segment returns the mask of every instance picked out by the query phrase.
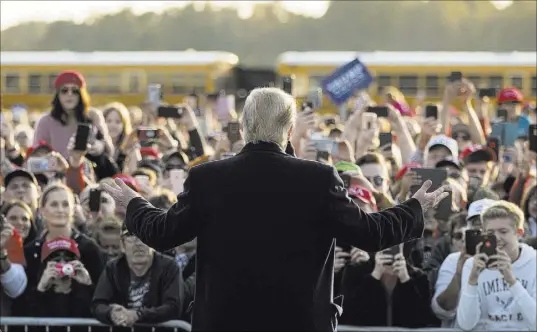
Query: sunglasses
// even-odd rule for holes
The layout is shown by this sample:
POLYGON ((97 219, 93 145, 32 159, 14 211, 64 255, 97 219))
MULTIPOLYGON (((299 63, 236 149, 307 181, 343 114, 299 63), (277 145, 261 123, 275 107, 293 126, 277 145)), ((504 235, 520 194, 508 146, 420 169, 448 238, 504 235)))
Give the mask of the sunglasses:
POLYGON ((462 232, 456 232, 452 234, 452 239, 457 240, 462 240, 464 235, 462 232))
POLYGON ((73 94, 80 94, 80 89, 76 87, 68 88, 70 87, 63 87, 60 89, 60 93, 63 94, 68 94, 70 91, 73 94))

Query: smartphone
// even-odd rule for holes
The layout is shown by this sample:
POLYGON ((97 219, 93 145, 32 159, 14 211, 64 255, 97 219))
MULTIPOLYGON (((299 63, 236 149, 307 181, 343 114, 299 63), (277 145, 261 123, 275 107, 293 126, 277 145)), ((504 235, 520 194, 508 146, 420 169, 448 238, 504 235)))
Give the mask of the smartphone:
POLYGON ((91 129, 90 125, 86 124, 78 124, 76 133, 75 138, 75 143, 74 150, 77 151, 86 151, 89 140, 89 137, 91 129))
POLYGON ((101 203, 101 190, 97 189, 91 189, 89 193, 89 206, 90 212, 98 212, 100 211, 101 203))
POLYGON ((180 107, 169 105, 165 105, 167 106, 159 106, 157 110, 158 117, 166 118, 181 119, 183 115, 186 110, 184 107, 180 107))
POLYGON ((151 103, 154 107, 158 107, 160 105, 162 97, 161 86, 160 84, 149 84, 147 90, 147 101, 151 103))
POLYGON ((292 76, 283 76, 282 79, 282 90, 287 93, 291 95, 293 95, 293 86, 294 76, 290 75, 292 76))
POLYGON ((498 119, 501 119, 501 121, 507 121, 508 115, 508 113, 506 109, 498 109, 496 115, 498 119))
POLYGON ((428 192, 431 192, 441 187, 448 177, 447 170, 442 168, 413 168, 412 170, 415 172, 420 182, 412 184, 410 189, 411 195, 417 192, 422 185, 426 180, 431 180, 432 184, 428 192))
POLYGON ((237 121, 232 121, 228 123, 227 130, 227 136, 230 142, 231 146, 238 141, 241 140, 240 127, 240 123, 237 121))
POLYGON ((425 118, 433 118, 438 119, 438 106, 436 105, 428 104, 430 105, 426 105, 425 112, 425 118))
POLYGON ((135 175, 134 177, 136 181, 140 186, 149 187, 149 180, 148 176, 144 175, 135 175))
POLYGON ((451 72, 451 73, 449 77, 449 82, 454 82, 461 81, 463 76, 462 73, 463 72, 451 72))
POLYGON ((344 186, 345 189, 349 189, 351 184, 352 177, 350 175, 346 174, 341 174, 340 176, 343 182, 344 186))
POLYGON ((476 248, 478 244, 482 241, 481 231, 477 229, 467 229, 465 232, 465 239, 466 253, 472 256, 476 255, 476 248))
MULTIPOLYGON (((489 257, 497 254, 497 240, 494 234, 483 234, 482 237, 482 245, 480 249, 481 252, 486 254, 489 257)), ((496 260, 494 259, 488 259, 486 264, 489 266, 496 260)))
POLYGON ((369 106, 366 111, 367 112, 374 113, 379 117, 387 118, 388 116, 388 107, 384 106, 369 106))
POLYGON ((171 185, 172 187, 172 191, 177 195, 183 192, 184 191, 185 171, 181 169, 173 169, 169 171, 171 185))
POLYGON ((28 170, 32 173, 37 174, 43 173, 46 172, 55 172, 57 167, 55 159, 47 157, 29 157, 27 163, 28 170))
POLYGON ((323 162, 328 161, 330 156, 330 153, 327 151, 317 151, 316 160, 316 161, 323 162))
POLYGON ((436 220, 441 220, 447 222, 453 214, 453 198, 452 193, 451 191, 447 191, 448 195, 446 198, 439 202, 436 208, 435 215, 436 220))
POLYGON ((318 88, 319 89, 314 89, 309 92, 306 98, 304 103, 302 105, 302 110, 303 110, 308 107, 314 110, 318 109, 322 107, 322 89, 318 88))
POLYGON ((380 142, 379 146, 382 147, 393 144, 393 137, 391 133, 379 133, 379 142, 380 142))
POLYGON ((144 141, 144 142, 157 140, 158 136, 158 128, 144 127, 139 127, 137 130, 137 136, 140 141, 144 141))
POLYGON ((325 151, 329 153, 329 154, 333 154, 337 153, 337 142, 334 140, 326 138, 323 138, 319 139, 312 139, 311 141, 315 143, 316 150, 321 151, 325 151))
POLYGON ((479 98, 489 97, 490 98, 495 97, 497 92, 496 93, 496 88, 488 88, 484 89, 480 89, 479 92, 479 98))
POLYGON ((377 117, 376 113, 372 113, 366 112, 362 114, 362 129, 367 130, 377 127, 377 121, 378 117, 377 117))
POLYGON ((501 141, 500 137, 494 136, 489 136, 486 141, 487 145, 487 147, 493 150, 496 155, 496 159, 498 160, 499 154, 499 149, 501 145, 501 141))
POLYGON ((14 229, 12 235, 8 241, 5 246, 7 253, 9 261, 16 264, 26 265, 23 246, 23 241, 22 237, 18 231, 14 229))
POLYGON ((529 127, 529 147, 530 151, 537 153, 537 124, 530 124, 529 127))

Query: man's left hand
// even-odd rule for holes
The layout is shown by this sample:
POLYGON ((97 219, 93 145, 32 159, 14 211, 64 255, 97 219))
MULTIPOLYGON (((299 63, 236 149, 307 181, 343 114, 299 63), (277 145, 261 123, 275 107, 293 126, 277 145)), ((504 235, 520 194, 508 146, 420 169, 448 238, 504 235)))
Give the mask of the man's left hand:
POLYGON ((450 187, 447 185, 442 186, 433 192, 428 194, 427 190, 432 186, 432 181, 427 179, 423 184, 419 190, 412 197, 418 200, 422 208, 424 214, 428 209, 436 207, 442 200, 448 197, 449 193, 450 187))
POLYGON ((398 277, 402 284, 410 280, 407 267, 405 258, 404 258, 403 254, 400 253, 394 256, 393 269, 394 272, 398 277))

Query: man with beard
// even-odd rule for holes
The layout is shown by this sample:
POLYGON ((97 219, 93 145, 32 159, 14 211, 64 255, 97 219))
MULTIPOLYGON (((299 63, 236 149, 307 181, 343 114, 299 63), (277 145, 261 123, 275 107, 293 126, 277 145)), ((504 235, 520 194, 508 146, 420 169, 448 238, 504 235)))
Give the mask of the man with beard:
POLYGON ((183 283, 180 269, 173 259, 158 253, 143 243, 135 236, 126 229, 122 229, 121 248, 123 255, 110 261, 107 265, 100 278, 95 291, 92 306, 92 311, 97 319, 105 324, 117 326, 131 326, 136 323, 150 323, 154 324, 179 318, 183 301, 183 283))

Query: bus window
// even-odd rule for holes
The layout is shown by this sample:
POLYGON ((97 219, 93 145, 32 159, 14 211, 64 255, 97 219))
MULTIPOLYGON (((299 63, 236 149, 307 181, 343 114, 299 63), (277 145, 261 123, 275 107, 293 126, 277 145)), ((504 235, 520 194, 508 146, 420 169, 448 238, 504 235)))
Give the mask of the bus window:
POLYGON ((488 82, 484 82, 483 78, 481 76, 475 75, 468 75, 470 76, 466 76, 468 80, 472 83, 473 83, 476 88, 481 89, 488 88, 488 82))
POLYGON ((48 93, 55 93, 56 91, 55 86, 55 82, 58 76, 58 74, 49 74, 48 77, 48 93))
POLYGON ((531 79, 531 94, 533 97, 537 97, 537 76, 533 76, 531 79))
POLYGON ((187 94, 195 91, 198 93, 204 93, 206 90, 206 74, 193 74, 188 77, 188 85, 189 91, 186 92, 187 94))
POLYGON ((85 74, 87 88, 89 93, 103 93, 102 82, 103 77, 99 74, 87 74, 86 76, 85 74))
POLYGON ((392 84, 391 76, 379 74, 376 78, 377 86, 377 95, 378 95, 382 94, 382 90, 384 87, 391 86, 392 84))
POLYGON ((493 76, 489 77, 489 87, 492 88, 502 89, 503 87, 503 77, 501 76, 493 76))
POLYGON ((132 73, 128 73, 128 92, 131 93, 136 93, 140 92, 140 74, 136 72, 130 72, 132 73))
POLYGON ((119 74, 120 73, 109 73, 107 76, 105 91, 107 93, 115 94, 120 93, 121 89, 121 78, 119 74))
POLYGON ((436 75, 429 75, 425 77, 425 86, 426 96, 431 97, 438 96, 439 94, 439 77, 436 75))
POLYGON ((418 88, 418 80, 417 76, 400 76, 399 79, 399 90, 406 96, 414 96, 417 94, 418 88))
POLYGON ((32 94, 37 94, 41 93, 41 85, 42 75, 38 74, 29 74, 28 79, 28 92, 32 94))
POLYGON ((20 93, 20 75, 15 73, 5 74, 5 81, 4 85, 5 89, 5 92, 10 93, 20 93))
POLYGON ((147 73, 147 84, 160 84, 161 86, 161 90, 164 95, 165 95, 172 92, 168 84, 165 83, 169 83, 168 82, 166 73, 160 72, 149 72, 151 73, 147 73))
POLYGON ((523 77, 519 76, 512 76, 511 79, 511 86, 514 87, 515 87, 520 90, 523 91, 523 77))

